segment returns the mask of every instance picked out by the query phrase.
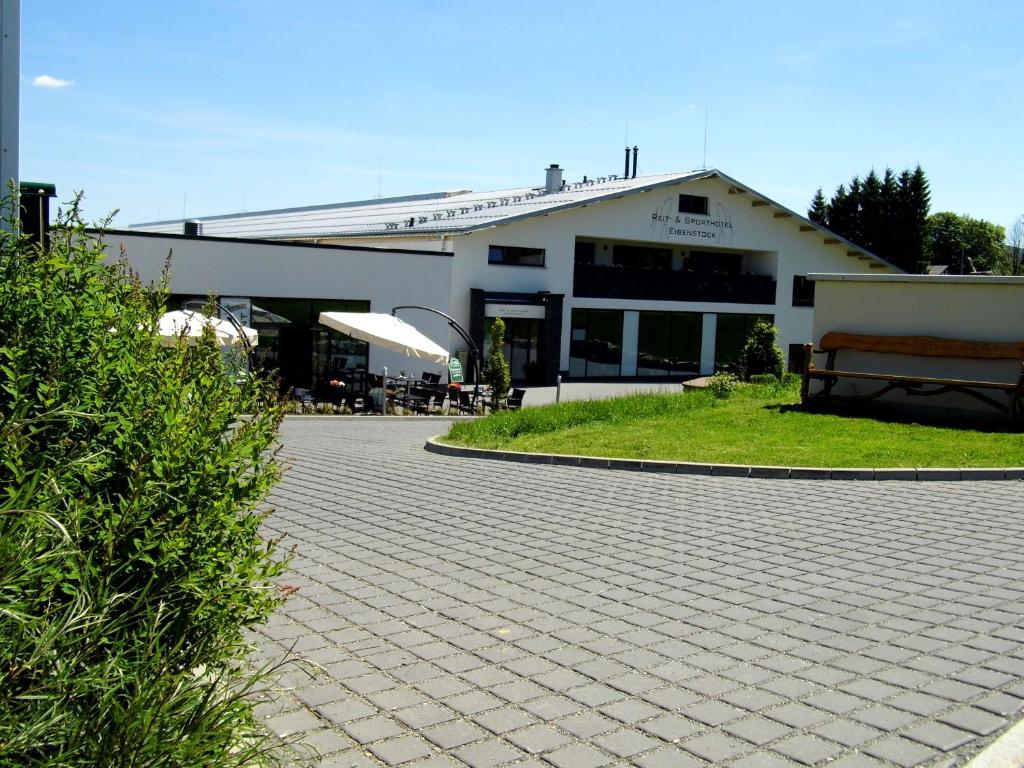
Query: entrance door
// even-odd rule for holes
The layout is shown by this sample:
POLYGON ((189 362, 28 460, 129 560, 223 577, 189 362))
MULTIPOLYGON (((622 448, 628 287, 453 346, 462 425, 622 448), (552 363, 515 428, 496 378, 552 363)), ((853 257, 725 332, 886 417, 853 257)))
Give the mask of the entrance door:
POLYGON ((506 328, 504 353, 509 363, 512 381, 518 384, 535 384, 543 378, 538 361, 538 342, 540 334, 540 321, 535 319, 510 318, 505 320, 506 328))

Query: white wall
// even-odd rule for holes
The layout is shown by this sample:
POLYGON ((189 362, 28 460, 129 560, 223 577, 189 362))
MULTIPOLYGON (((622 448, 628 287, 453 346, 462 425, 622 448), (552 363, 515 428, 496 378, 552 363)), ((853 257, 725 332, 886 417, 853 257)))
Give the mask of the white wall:
MULTIPOLYGON (((169 252, 172 256, 171 292, 202 295, 353 300, 370 300, 370 311, 388 313, 397 305, 421 305, 447 312, 452 263, 451 256, 433 253, 404 253, 391 251, 244 242, 212 238, 192 238, 112 232, 103 237, 109 253, 115 256, 123 244, 129 261, 145 283, 157 281, 169 252)), ((456 335, 450 341, 448 323, 434 314, 406 309, 398 315, 445 348, 454 349, 459 345, 456 335)), ((368 366, 377 373, 385 365, 390 372, 429 370, 442 372, 442 366, 428 364, 370 345, 368 366)))
POLYGON ((684 312, 773 314, 780 330, 779 343, 785 352, 789 345, 809 341, 812 328, 813 308, 792 306, 792 277, 810 272, 869 272, 868 262, 849 255, 845 244, 826 244, 821 231, 802 232, 800 218, 775 216, 781 212, 772 206, 752 206, 752 194, 729 194, 730 185, 722 179, 714 178, 682 183, 565 211, 531 218, 453 238, 456 257, 450 301, 457 319, 468 321, 470 288, 492 291, 535 292, 541 290, 565 294, 561 369, 567 369, 572 308, 598 308, 684 312), (773 274, 778 282, 776 305, 576 298, 572 296, 575 237, 587 239, 663 243, 700 249, 723 249, 746 252, 747 270, 773 274), (487 264, 489 244, 545 248, 547 261, 544 268, 487 264), (675 221, 679 193, 708 196, 710 217, 679 215, 684 221, 677 225, 675 221), (686 218, 704 223, 687 225, 686 218))
MULTIPOLYGON (((1024 342, 1024 277, 893 275, 815 275, 816 305, 814 309, 813 340, 816 346, 825 333, 832 331, 879 335, 919 335, 968 340, 1024 342)), ((1022 361, 970 361, 946 358, 916 358, 897 355, 873 355, 839 352, 836 367, 872 371, 936 377, 1007 381, 1016 381, 1022 361)), ((962 394, 912 399, 919 405, 995 411, 962 394)), ((860 394, 877 389, 877 385, 845 380, 835 391, 860 394)), ((908 400, 902 393, 892 393, 885 398, 893 401, 908 400)), ((819 366, 825 366, 824 355, 815 357, 819 366)))

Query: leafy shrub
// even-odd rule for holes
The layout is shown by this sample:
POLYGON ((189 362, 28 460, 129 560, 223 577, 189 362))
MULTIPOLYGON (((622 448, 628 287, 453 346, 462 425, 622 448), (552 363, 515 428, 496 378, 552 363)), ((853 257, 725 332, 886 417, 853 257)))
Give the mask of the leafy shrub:
POLYGON ((732 373, 717 373, 708 379, 707 391, 717 399, 727 399, 740 383, 740 379, 732 373))
POLYGON ((776 343, 778 329, 770 322, 763 320, 758 320, 751 329, 744 346, 741 357, 741 365, 745 379, 750 380, 753 376, 769 374, 780 380, 783 374, 784 358, 782 351, 776 343))
POLYGON ((255 684, 246 664, 245 629, 263 621, 280 601, 271 581, 284 566, 273 559, 274 544, 260 539, 260 506, 280 471, 273 448, 280 415, 272 385, 249 373, 235 383, 211 335, 194 344, 162 345, 154 332, 166 295, 143 289, 124 264, 106 266, 102 244, 85 232, 75 205, 59 218, 46 249, 30 244, 14 231, 0 231, 0 764, 26 766, 192 766, 253 765, 268 749, 243 694, 255 684))

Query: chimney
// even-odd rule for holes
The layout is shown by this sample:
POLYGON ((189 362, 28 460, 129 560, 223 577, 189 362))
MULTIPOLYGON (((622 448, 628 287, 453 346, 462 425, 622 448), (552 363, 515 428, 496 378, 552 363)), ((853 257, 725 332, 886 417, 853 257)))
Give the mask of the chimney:
POLYGON ((202 223, 198 220, 189 220, 184 222, 183 234, 187 236, 201 236, 202 232, 202 223))
POLYGON ((558 164, 551 164, 546 170, 546 175, 545 192, 548 193, 559 191, 562 186, 562 171, 558 164))
POLYGON ((631 151, 628 145, 625 149, 625 164, 623 176, 623 179, 628 179, 630 174, 630 157, 631 151))
POLYGON ((635 178, 637 173, 638 146, 634 145, 633 149, 632 170, 632 178, 635 178))

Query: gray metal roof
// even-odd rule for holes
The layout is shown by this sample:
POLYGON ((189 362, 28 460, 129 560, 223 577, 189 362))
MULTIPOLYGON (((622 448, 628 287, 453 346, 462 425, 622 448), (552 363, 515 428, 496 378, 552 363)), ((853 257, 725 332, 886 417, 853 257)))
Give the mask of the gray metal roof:
POLYGON ((257 238, 267 240, 313 240, 353 237, 407 238, 425 235, 459 234, 504 224, 537 215, 545 215, 678 183, 712 177, 721 179, 734 191, 748 193, 762 205, 770 205, 777 215, 791 217, 809 231, 816 231, 825 237, 825 242, 846 249, 848 256, 868 259, 897 272, 901 269, 820 225, 755 191, 716 169, 668 173, 626 179, 613 175, 580 182, 568 182, 559 190, 548 193, 541 187, 526 187, 486 192, 463 190, 313 206, 172 220, 132 225, 130 229, 142 232, 181 234, 185 220, 202 221, 202 235, 212 237, 257 238))
MULTIPOLYGON (((457 234, 506 223, 530 216, 554 212, 684 181, 719 175, 713 170, 663 174, 627 179, 611 176, 580 182, 569 182, 560 190, 546 194, 543 187, 526 187, 486 192, 461 191, 256 212, 189 218, 201 221, 203 236, 278 239, 306 239, 340 237, 405 237, 426 234, 457 234)), ((130 229, 173 234, 182 233, 184 219, 130 225, 130 229)))

